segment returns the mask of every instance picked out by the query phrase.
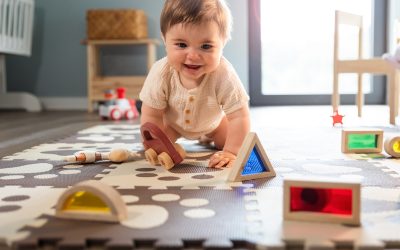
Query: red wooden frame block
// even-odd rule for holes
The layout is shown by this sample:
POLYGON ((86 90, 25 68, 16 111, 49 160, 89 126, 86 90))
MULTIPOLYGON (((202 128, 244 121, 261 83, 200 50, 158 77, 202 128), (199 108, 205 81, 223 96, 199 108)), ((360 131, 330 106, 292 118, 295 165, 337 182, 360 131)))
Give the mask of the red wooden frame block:
POLYGON ((361 198, 360 192, 361 186, 360 182, 354 181, 340 182, 329 179, 318 179, 286 178, 284 181, 284 198, 283 215, 285 220, 294 220, 316 222, 322 222, 339 223, 353 225, 360 225, 360 204, 361 198))

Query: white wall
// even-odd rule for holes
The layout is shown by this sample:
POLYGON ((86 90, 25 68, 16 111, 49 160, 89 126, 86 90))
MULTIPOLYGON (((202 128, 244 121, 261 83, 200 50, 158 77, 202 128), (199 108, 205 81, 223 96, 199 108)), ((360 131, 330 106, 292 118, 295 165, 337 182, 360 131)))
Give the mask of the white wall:
MULTIPOLYGON (((160 39, 159 22, 159 17, 163 4, 163 0, 57 0, 37 0, 35 4, 35 17, 32 50, 32 56, 24 57, 12 55, 7 55, 7 91, 16 91, 29 92, 41 98, 47 108, 58 106, 74 109, 78 103, 84 103, 87 95, 87 80, 86 47, 79 43, 86 37, 86 11, 90 9, 103 8, 109 9, 134 8, 145 10, 148 18, 149 37, 160 39), (77 102, 77 97, 83 101, 77 102)), ((248 0, 227 0, 232 12, 234 23, 232 39, 224 49, 224 54, 234 66, 245 87, 248 88, 248 0)), ((141 56, 145 59, 145 53, 130 47, 122 47, 102 51, 102 58, 106 58, 102 62, 102 73, 110 73, 121 72, 136 73, 131 70, 140 71, 140 67, 145 68, 145 64, 140 60, 141 56)), ((165 56, 165 50, 163 46, 158 46, 157 53, 158 58, 165 56)))

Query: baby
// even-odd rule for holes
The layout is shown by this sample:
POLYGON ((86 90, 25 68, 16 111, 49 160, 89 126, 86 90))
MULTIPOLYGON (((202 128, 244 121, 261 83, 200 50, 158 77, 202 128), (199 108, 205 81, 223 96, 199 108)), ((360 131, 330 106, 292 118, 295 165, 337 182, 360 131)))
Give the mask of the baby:
POLYGON ((159 60, 152 67, 146 79, 140 94, 142 102, 142 112, 141 123, 150 122, 158 125, 174 143, 180 136, 188 139, 201 141, 208 140, 213 141, 216 148, 220 151, 212 155, 209 162, 209 167, 230 167, 235 159, 242 143, 250 128, 248 103, 249 98, 242 84, 233 67, 222 55, 223 48, 230 38, 231 24, 231 14, 224 0, 166 0, 161 15, 160 21, 162 37, 166 48, 166 57, 159 60))

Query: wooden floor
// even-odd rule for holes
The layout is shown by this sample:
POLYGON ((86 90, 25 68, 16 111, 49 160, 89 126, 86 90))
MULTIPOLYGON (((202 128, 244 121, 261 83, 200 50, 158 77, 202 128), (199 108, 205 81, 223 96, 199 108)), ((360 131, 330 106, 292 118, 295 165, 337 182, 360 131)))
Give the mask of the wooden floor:
MULTIPOLYGON (((31 113, 20 111, 8 111, 0 110, 0 158, 23 150, 42 143, 47 143, 71 135, 80 130, 99 124, 112 123, 111 121, 102 121, 96 113, 91 114, 84 111, 47 111, 39 113, 31 113)), ((284 107, 262 107, 250 108, 251 116, 252 130, 260 133, 272 126, 281 128, 294 126, 298 127, 323 126, 331 127, 332 123, 330 106, 288 106, 284 107)), ((345 126, 352 125, 357 126, 362 125, 389 126, 388 109, 386 106, 365 106, 363 119, 358 119, 356 108, 354 105, 341 108, 341 113, 346 115, 344 120, 345 126)), ((128 123, 125 121, 117 121, 120 123, 128 123)), ((137 123, 138 119, 132 122, 137 123)))
POLYGON ((42 143, 47 143, 70 135, 78 131, 100 123, 103 124, 106 122, 101 120, 97 114, 92 114, 82 111, 49 111, 37 113, 32 113, 21 111, 0 111, 0 158, 23 150, 42 143))

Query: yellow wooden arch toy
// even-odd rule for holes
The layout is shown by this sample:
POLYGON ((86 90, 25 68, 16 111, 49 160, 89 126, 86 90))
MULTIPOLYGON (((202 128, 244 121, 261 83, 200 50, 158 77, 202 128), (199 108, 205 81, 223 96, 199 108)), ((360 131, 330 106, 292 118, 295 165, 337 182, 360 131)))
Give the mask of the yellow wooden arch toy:
POLYGON ((99 181, 89 180, 77 184, 64 192, 59 199, 56 206, 56 217, 62 218, 84 220, 102 221, 111 222, 119 222, 127 218, 127 208, 120 194, 115 189, 110 186, 100 182, 99 181))

